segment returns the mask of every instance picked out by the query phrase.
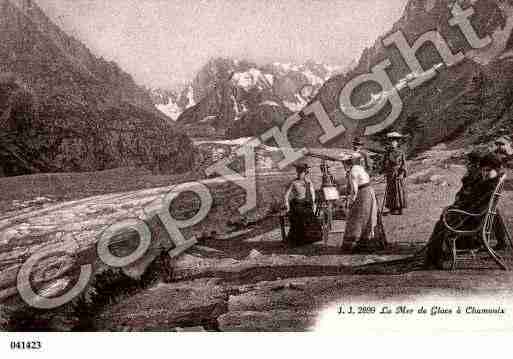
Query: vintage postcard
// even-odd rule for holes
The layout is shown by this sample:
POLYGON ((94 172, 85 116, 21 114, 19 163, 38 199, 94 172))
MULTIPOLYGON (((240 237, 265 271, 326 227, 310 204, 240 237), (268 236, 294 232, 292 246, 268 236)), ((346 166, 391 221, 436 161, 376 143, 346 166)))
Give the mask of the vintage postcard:
MULTIPOLYGON (((422 333, 445 332, 513 333, 513 145, 513 0, 240 0, 0 0, 0 332, 298 332, 364 334, 387 332, 422 333)), ((9 351, 38 351, 45 342, 21 339, 9 341, 9 351)))

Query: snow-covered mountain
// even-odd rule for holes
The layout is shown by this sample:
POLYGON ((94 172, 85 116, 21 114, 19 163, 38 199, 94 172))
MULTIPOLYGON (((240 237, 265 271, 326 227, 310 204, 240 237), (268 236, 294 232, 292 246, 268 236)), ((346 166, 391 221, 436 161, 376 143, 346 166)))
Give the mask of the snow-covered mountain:
POLYGON ((179 116, 182 112, 182 109, 178 105, 178 96, 176 92, 171 90, 157 89, 150 90, 150 95, 154 104, 157 109, 173 120, 176 121, 179 116))
POLYGON ((198 73, 192 82, 186 86, 178 95, 170 91, 152 90, 155 106, 170 117, 189 127, 189 133, 201 132, 201 136, 210 136, 213 132, 223 136, 232 132, 243 135, 251 135, 252 130, 245 129, 247 120, 270 123, 279 122, 291 113, 300 110, 316 93, 326 80, 333 76, 344 72, 344 68, 311 61, 301 64, 275 62, 261 66, 249 61, 224 58, 217 58, 209 61, 198 73))

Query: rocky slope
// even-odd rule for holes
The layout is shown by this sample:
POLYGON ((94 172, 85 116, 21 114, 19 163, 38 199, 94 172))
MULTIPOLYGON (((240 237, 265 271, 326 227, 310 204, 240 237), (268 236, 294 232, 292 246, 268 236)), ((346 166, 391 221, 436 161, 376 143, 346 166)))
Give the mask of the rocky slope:
POLYGON ((191 169, 194 153, 190 140, 172 127, 169 119, 156 109, 147 91, 135 83, 131 76, 121 70, 116 64, 96 57, 79 41, 67 35, 48 19, 36 4, 28 0, 1 0, 0 8, 0 175, 16 175, 39 172, 89 171, 126 166, 144 166, 157 171, 178 172, 191 169))
MULTIPOLYGON (((338 95, 347 82, 357 76, 371 71, 372 67, 387 58, 392 63, 387 71, 403 102, 403 109, 399 118, 388 130, 397 130, 410 134, 410 149, 421 150, 443 141, 453 141, 454 146, 485 141, 498 134, 511 133, 512 128, 511 113, 512 99, 511 94, 512 82, 511 71, 513 64, 511 60, 513 19, 513 2, 501 0, 485 0, 457 1, 464 10, 472 6, 475 12, 470 19, 480 38, 490 36, 493 43, 479 50, 472 49, 458 28, 449 26, 450 10, 455 0, 410 0, 407 4, 403 15, 388 33, 377 39, 374 45, 364 51, 357 66, 346 75, 333 77, 321 88, 317 96, 334 121, 339 123, 341 112, 337 103, 338 95), (384 47, 382 40, 400 29, 410 45, 423 34, 435 29, 444 37, 454 53, 460 51, 465 54, 465 59, 460 63, 449 68, 440 64, 442 60, 433 46, 427 45, 420 48, 417 56, 425 71, 437 71, 437 76, 412 90, 406 86, 407 82, 424 74, 412 74, 395 46, 384 47)), ((382 121, 390 112, 390 104, 378 115, 358 123, 358 128, 334 141, 333 145, 344 143, 344 137, 362 134, 364 126, 382 121)), ((363 107, 373 97, 380 97, 379 88, 365 86, 353 94, 353 105, 363 107)), ((295 142, 315 142, 320 129, 307 122, 298 133, 311 135, 305 137, 295 136, 295 142)), ((381 138, 379 134, 371 139, 381 138)))

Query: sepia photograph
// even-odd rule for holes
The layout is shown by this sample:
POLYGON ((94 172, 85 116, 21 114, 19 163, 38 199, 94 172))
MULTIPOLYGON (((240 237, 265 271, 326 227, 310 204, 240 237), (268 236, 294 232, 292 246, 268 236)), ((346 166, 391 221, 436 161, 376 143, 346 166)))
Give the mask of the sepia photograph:
POLYGON ((513 334, 513 0, 0 0, 0 331, 9 353, 43 351, 46 342, 33 333, 79 333, 132 332, 175 333, 236 332, 253 333, 272 332, 334 334, 475 332, 513 334))

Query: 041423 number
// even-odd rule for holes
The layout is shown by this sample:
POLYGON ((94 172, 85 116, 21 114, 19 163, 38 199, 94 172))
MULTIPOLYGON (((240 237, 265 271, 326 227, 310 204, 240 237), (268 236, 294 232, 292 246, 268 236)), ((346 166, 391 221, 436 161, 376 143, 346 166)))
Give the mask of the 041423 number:
POLYGON ((11 340, 10 345, 11 350, 37 350, 42 349, 42 346, 40 341, 12 341, 11 340))

